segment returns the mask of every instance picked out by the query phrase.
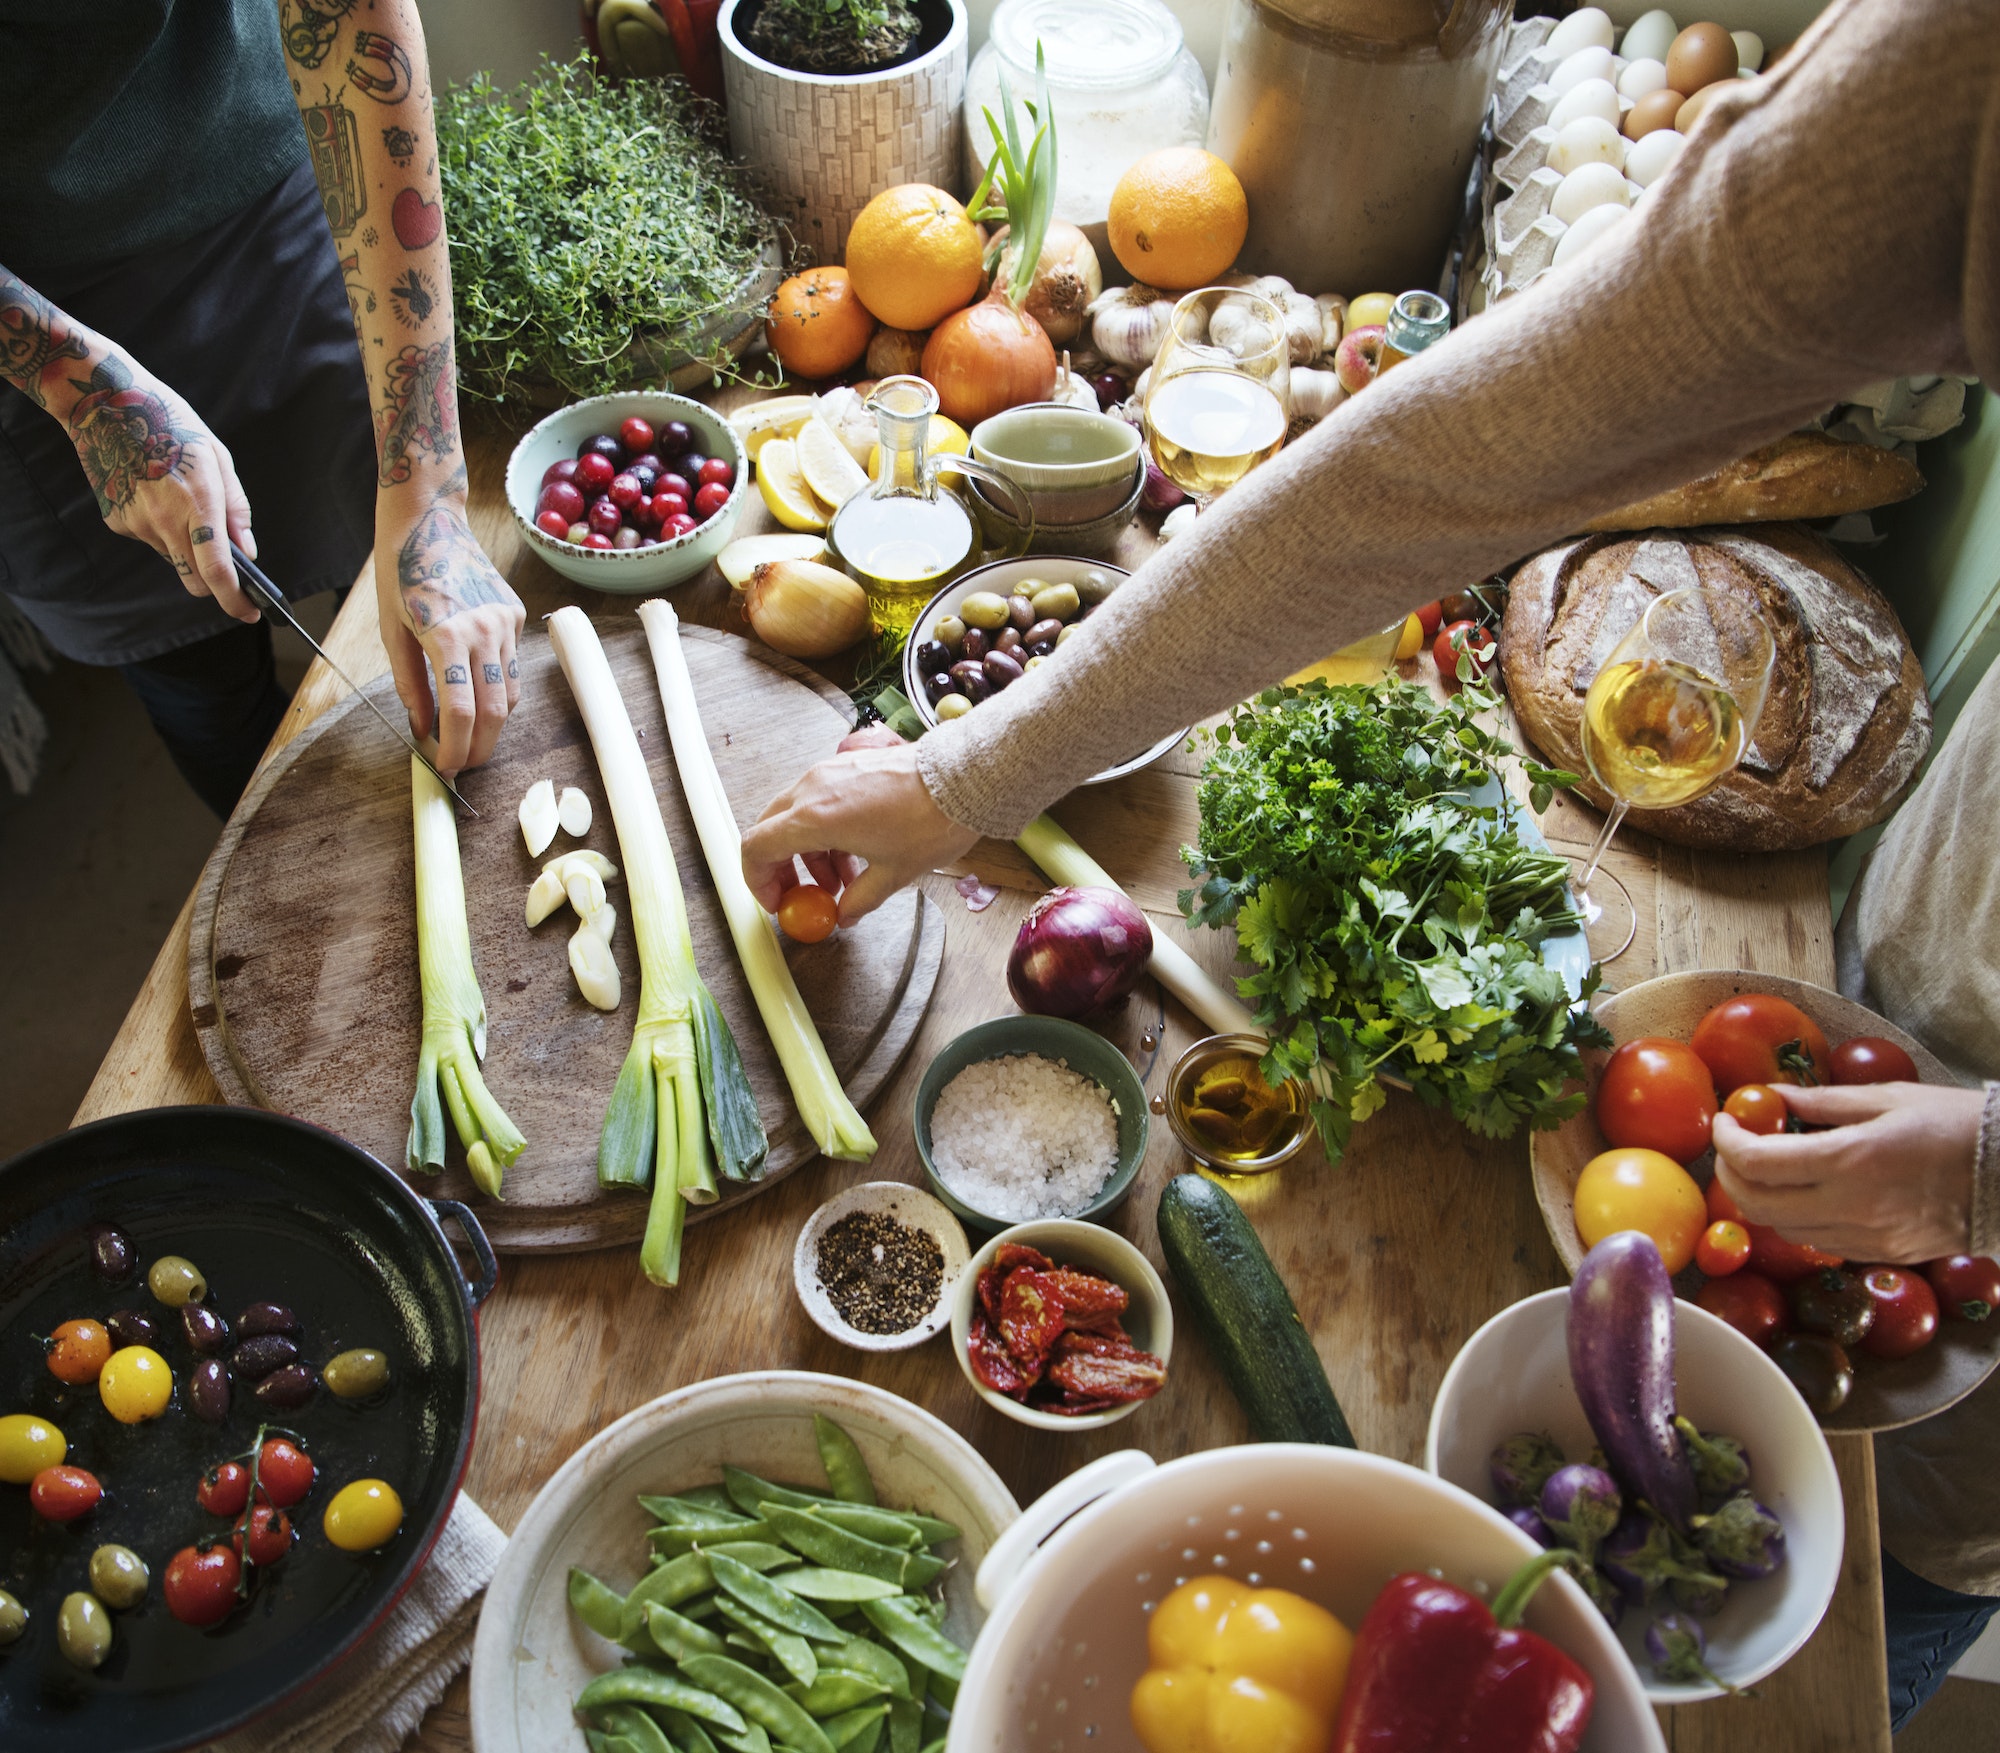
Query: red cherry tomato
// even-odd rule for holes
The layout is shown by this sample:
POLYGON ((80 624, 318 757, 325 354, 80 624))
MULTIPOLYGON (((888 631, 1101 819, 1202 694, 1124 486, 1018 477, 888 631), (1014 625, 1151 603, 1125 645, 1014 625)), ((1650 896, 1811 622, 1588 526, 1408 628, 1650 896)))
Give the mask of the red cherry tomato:
POLYGON ((1458 679, 1460 655, 1469 655, 1477 675, 1484 675, 1493 665, 1497 652, 1497 645, 1490 631, 1468 620, 1456 620, 1444 626, 1433 641, 1433 656, 1442 675, 1449 679, 1458 679))
POLYGON ((1779 1089, 1770 1085, 1753 1083, 1744 1085, 1732 1091, 1723 1103, 1723 1110, 1750 1132, 1761 1135, 1775 1135, 1784 1132, 1789 1118, 1789 1110, 1779 1089))
POLYGON ((1443 618, 1443 606, 1441 602, 1435 601, 1423 605, 1414 611, 1422 627, 1423 638, 1427 643, 1434 641, 1441 627, 1443 618))
POLYGON ((1914 1061, 1908 1053, 1894 1042, 1882 1038, 1861 1036, 1848 1039, 1832 1051, 1831 1078, 1838 1085, 1864 1085, 1895 1082, 1919 1082, 1920 1078, 1914 1061))
POLYGON ((655 440, 655 431, 651 424, 639 416, 632 416, 623 421, 619 430, 619 439, 627 453, 635 456, 652 451, 655 440))
POLYGON ((290 1508, 304 1498, 311 1489, 316 1475, 315 1465, 307 1454, 286 1438, 270 1438, 263 1443, 257 1470, 260 1493, 279 1509, 290 1508))
POLYGON ((1775 1229, 1754 1224, 1745 1224, 1751 1239, 1750 1267, 1779 1285, 1790 1285, 1817 1271, 1844 1265, 1842 1258, 1811 1246, 1786 1240, 1775 1229))
POLYGON ((1874 1322, 1860 1342, 1860 1349, 1872 1355, 1890 1359, 1907 1357, 1931 1343, 1939 1324, 1939 1304, 1932 1286, 1918 1270, 1889 1266, 1868 1267, 1860 1279, 1875 1309, 1874 1322))
POLYGON ((796 942, 807 944, 818 943, 830 936, 837 926, 838 902, 829 892, 815 885, 801 884, 787 890, 781 898, 777 913, 778 922, 785 935, 796 942))
POLYGON ((1710 1148, 1710 1129, 1717 1109, 1713 1082, 1704 1063, 1684 1044, 1658 1037, 1642 1037, 1619 1046, 1606 1065, 1595 1095, 1595 1116, 1606 1141, 1614 1146, 1654 1149, 1684 1165, 1710 1148))
POLYGON ((1714 1006, 1696 1026, 1689 1044, 1710 1068, 1718 1094, 1726 1096, 1745 1084, 1825 1083, 1830 1070, 1831 1050, 1820 1027, 1789 1001, 1770 994, 1749 993, 1714 1006))
POLYGON ((35 1512, 47 1520, 60 1523, 72 1522, 89 1513, 103 1497, 102 1487, 96 1477, 85 1469, 69 1465, 57 1465, 46 1468, 35 1474, 29 1485, 30 1503, 35 1512))
POLYGON ((1957 1254, 1934 1260, 1923 1266, 1924 1274, 1935 1291, 1944 1314, 1951 1318, 1977 1322, 1987 1319, 2000 1304, 2000 1263, 1990 1258, 1957 1254))
POLYGON ((54 1330, 46 1360, 49 1371, 65 1384, 82 1385, 95 1382, 112 1353, 112 1342, 106 1326, 91 1318, 65 1321, 54 1330))
MULTIPOLYGON (((272 1566, 283 1560, 292 1549, 293 1531, 288 1517, 280 1510, 260 1506, 250 1518, 249 1556, 252 1564, 258 1566, 272 1566)), ((231 1549, 240 1557, 243 1550, 243 1535, 239 1528, 231 1537, 231 1549)))
POLYGON ((1718 1317, 1758 1345, 1766 1345, 1789 1326, 1789 1312, 1782 1292, 1770 1281, 1754 1271, 1744 1270, 1725 1277, 1711 1279, 1702 1286, 1695 1299, 1697 1306, 1718 1317))
POLYGON ((1723 1188, 1719 1175, 1712 1176, 1705 1191, 1705 1200, 1711 1222, 1727 1221, 1743 1223, 1742 1215, 1736 1204, 1723 1188))
POLYGON ((1696 1245, 1695 1262, 1709 1278, 1721 1278, 1741 1270, 1750 1260, 1751 1240, 1747 1227, 1736 1221, 1724 1219, 1711 1222, 1696 1245))
POLYGON ((169 1611, 184 1624, 204 1628, 222 1622, 237 1606, 241 1567, 237 1554, 227 1546, 189 1547, 177 1552, 167 1565, 163 1583, 163 1594, 169 1611))
POLYGON ((232 1519, 240 1517, 248 1503, 250 1479, 249 1470, 238 1461, 226 1461, 208 1470, 197 1485, 197 1500, 201 1508, 216 1516, 232 1519))

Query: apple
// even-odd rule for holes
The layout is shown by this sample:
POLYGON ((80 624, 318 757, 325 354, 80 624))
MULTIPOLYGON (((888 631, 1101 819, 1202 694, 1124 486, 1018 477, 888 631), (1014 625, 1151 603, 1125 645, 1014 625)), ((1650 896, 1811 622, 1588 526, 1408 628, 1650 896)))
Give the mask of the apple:
POLYGON ((1386 325, 1395 301, 1396 294, 1375 292, 1362 295, 1350 301, 1345 319, 1348 332, 1359 327, 1373 325, 1386 325))
POLYGON ((1355 395, 1375 380, 1379 370, 1385 334, 1385 328, 1377 323, 1348 329, 1337 347, 1334 358, 1334 370, 1342 388, 1348 395, 1355 395))

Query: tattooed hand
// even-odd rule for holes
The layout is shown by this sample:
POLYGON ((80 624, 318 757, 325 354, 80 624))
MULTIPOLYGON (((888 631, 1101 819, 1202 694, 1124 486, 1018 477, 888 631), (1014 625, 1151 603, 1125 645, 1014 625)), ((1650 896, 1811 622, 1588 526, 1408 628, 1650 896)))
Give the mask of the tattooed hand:
POLYGON ((466 473, 461 465, 440 489, 410 497, 386 491, 378 502, 376 570, 379 618, 397 688, 418 738, 437 737, 439 769, 449 776, 488 759, 519 692, 517 644, 526 617, 523 605, 477 544, 465 520, 466 473))

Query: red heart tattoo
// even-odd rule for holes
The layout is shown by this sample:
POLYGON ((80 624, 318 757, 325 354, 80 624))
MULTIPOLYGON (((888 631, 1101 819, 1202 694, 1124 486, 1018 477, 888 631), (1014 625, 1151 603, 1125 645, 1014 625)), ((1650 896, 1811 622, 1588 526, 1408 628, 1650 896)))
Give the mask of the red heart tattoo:
POLYGON ((427 202, 416 189, 412 187, 399 192, 392 205, 391 218, 393 231, 399 243, 407 250, 422 250, 437 241, 443 230, 443 219, 440 205, 427 202))

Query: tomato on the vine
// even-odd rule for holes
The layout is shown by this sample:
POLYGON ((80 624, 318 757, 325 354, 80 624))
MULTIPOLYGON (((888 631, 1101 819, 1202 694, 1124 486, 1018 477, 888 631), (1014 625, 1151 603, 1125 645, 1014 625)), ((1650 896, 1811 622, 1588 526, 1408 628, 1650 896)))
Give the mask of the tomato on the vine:
POLYGON ((1744 1084, 1824 1084, 1830 1071, 1831 1049, 1821 1027, 1791 1002, 1771 994, 1753 993, 1733 997, 1711 1008, 1696 1026, 1689 1044, 1711 1070, 1718 1093, 1725 1097, 1744 1084))
POLYGON ((1939 1305, 1934 1289, 1920 1271, 1892 1266, 1876 1266, 1865 1269, 1861 1281, 1874 1307, 1876 1317, 1859 1347, 1872 1355, 1893 1359, 1909 1356, 1932 1342, 1939 1324, 1939 1305))
POLYGON ((1738 1271, 1748 1263, 1751 1251, 1751 1239, 1747 1228, 1739 1222, 1725 1219, 1711 1222, 1696 1245, 1695 1263, 1710 1278, 1723 1277, 1738 1271))
MULTIPOLYGON (((283 1511, 260 1505, 250 1517, 249 1556, 252 1565, 269 1567, 283 1560, 291 1550, 293 1531, 289 1518, 283 1511)), ((231 1536, 231 1549, 240 1556, 244 1545, 243 1533, 240 1528, 231 1536)))
POLYGON ((1725 1277, 1713 1278, 1702 1286, 1695 1299, 1697 1306, 1721 1319, 1755 1343, 1765 1345, 1788 1328, 1790 1317, 1783 1293, 1768 1279, 1753 1270, 1743 1270, 1725 1277))
POLYGON ((1867 1085, 1894 1082, 1920 1082, 1916 1063, 1905 1050, 1893 1041, 1878 1037, 1858 1036, 1845 1041, 1833 1050, 1831 1058, 1831 1079, 1837 1085, 1867 1085))
POLYGON ((200 1507, 214 1515, 232 1519, 240 1516, 249 1502, 250 1472, 242 1463, 231 1460, 208 1469, 197 1485, 197 1500, 200 1507))
POLYGON ((260 1494, 279 1509, 290 1508, 304 1498, 311 1489, 316 1475, 315 1465, 304 1451, 285 1438, 270 1438, 262 1444, 257 1471, 260 1494))
POLYGON ((1424 640, 1428 642, 1434 640, 1440 629, 1443 621, 1443 606, 1441 601, 1434 601, 1420 606, 1414 612, 1421 626, 1424 640))
POLYGON ((1784 1133, 1789 1119, 1789 1110, 1778 1088, 1767 1084, 1752 1083, 1743 1085, 1731 1092, 1723 1103, 1723 1110, 1751 1133, 1768 1136, 1784 1133))
POLYGON ((1990 1258, 1957 1254, 1929 1261, 1923 1268, 1924 1274, 1936 1293, 1943 1312, 1948 1317, 1975 1322, 1985 1321, 2000 1305, 2000 1263, 1990 1258))
POLYGON ((1594 1106, 1598 1126, 1609 1145, 1657 1150, 1684 1165, 1708 1149, 1716 1105, 1713 1082, 1705 1064, 1685 1044, 1658 1037, 1642 1037, 1620 1045, 1605 1066, 1596 1091, 1594 1106))
POLYGON ((237 1554, 226 1545, 187 1547, 177 1552, 167 1565, 163 1581, 163 1595, 169 1611, 184 1624, 204 1628, 220 1623, 236 1608, 242 1569, 237 1554))
POLYGON ((77 1520, 96 1506, 103 1494, 100 1481, 87 1470, 71 1465, 52 1465, 35 1474, 29 1486, 30 1503, 35 1512, 46 1520, 62 1523, 77 1520))
POLYGON ((1476 675, 1483 675, 1492 668, 1497 656, 1497 645, 1491 631, 1471 621, 1462 619, 1451 621, 1440 630, 1433 643, 1433 656, 1442 676, 1454 680, 1458 679, 1460 655, 1471 657, 1476 675))

